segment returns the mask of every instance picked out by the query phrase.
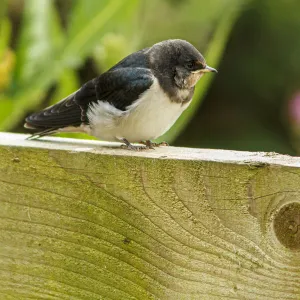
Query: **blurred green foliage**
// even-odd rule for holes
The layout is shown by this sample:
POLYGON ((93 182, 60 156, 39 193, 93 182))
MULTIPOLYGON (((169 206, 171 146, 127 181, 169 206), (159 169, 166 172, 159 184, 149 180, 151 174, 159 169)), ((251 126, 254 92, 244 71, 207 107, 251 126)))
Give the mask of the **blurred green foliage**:
MULTIPOLYGON (((247 1, 229 0, 217 0, 210 2, 194 0, 176 2, 155 0, 151 1, 141 0, 111 0, 91 1, 81 0, 67 1, 66 25, 62 24, 61 15, 57 1, 49 0, 10 1, 2 4, 2 11, 7 11, 18 8, 21 26, 17 28, 17 34, 15 46, 11 48, 11 24, 13 20, 8 18, 6 13, 2 13, 1 24, 0 55, 1 59, 0 104, 0 130, 12 130, 21 123, 25 115, 41 106, 47 99, 47 104, 52 104, 78 89, 81 83, 78 77, 78 70, 88 58, 93 58, 96 65, 98 73, 107 69, 117 62, 126 55, 143 47, 168 38, 185 38, 207 53, 210 65, 216 67, 222 53, 235 19, 241 7, 247 1), (55 84, 55 93, 49 94, 49 90, 55 84)), ((193 106, 177 126, 164 137, 169 141, 173 141, 186 125, 198 106, 211 80, 207 80, 197 92, 193 106)))
POLYGON ((135 0, 122 0, 92 1, 78 0, 72 5, 67 28, 63 30, 59 20, 58 13, 54 5, 54 1, 48 0, 25 0, 22 16, 22 24, 18 39, 17 46, 15 50, 17 63, 13 71, 13 82, 6 92, 1 94, 1 107, 5 106, 6 118, 2 119, 0 125, 0 129, 10 129, 19 122, 20 118, 23 118, 25 113, 37 107, 46 95, 51 84, 57 83, 60 90, 68 91, 77 87, 75 70, 93 50, 99 42, 99 38, 108 30, 109 26, 113 27, 117 24, 116 20, 122 20, 123 12, 129 19, 135 11, 139 3, 135 0), (8 97, 13 104, 9 109, 6 104, 8 97), (60 87, 66 83, 68 87, 60 87), (65 77, 68 72, 69 80, 65 77))
POLYGON ((300 70, 300 41, 299 37, 300 21, 298 15, 300 4, 299 0, 263 0, 114 0, 1 0, 0 5, 0 130, 23 131, 22 126, 24 117, 31 112, 57 102, 80 87, 80 85, 106 70, 125 56, 132 52, 169 38, 180 38, 188 40, 203 53, 209 65, 219 69, 219 75, 206 75, 197 86, 193 102, 170 131, 160 138, 178 145, 235 149, 276 151, 293 154, 300 153, 299 143, 300 133, 300 103, 298 99, 300 70), (204 105, 198 108, 205 98, 204 105))

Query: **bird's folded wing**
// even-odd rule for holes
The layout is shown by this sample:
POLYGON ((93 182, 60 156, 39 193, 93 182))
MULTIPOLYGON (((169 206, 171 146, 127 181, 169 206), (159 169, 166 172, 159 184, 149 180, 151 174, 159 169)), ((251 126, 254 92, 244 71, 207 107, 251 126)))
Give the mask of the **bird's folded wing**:
POLYGON ((90 105, 99 101, 108 102, 116 108, 123 111, 135 101, 139 98, 139 96, 149 88, 153 82, 153 75, 149 69, 141 68, 118 68, 107 72, 92 80, 83 85, 79 90, 56 104, 41 111, 33 114, 26 118, 26 126, 30 128, 34 128, 42 130, 60 128, 71 126, 77 127, 83 124, 88 124, 87 112, 90 105))
MULTIPOLYGON (((116 108, 123 111, 134 102, 138 99, 140 95, 150 88, 153 82, 153 76, 150 70, 145 68, 118 68, 105 73, 93 80, 93 84, 96 94, 96 99, 91 101, 99 101, 108 102, 116 108)), ((90 100, 87 96, 88 91, 87 87, 78 91, 76 98, 77 103, 81 106, 86 106, 90 104, 90 100)))
POLYGON ((80 106, 76 104, 75 99, 76 92, 75 92, 59 102, 58 103, 43 110, 35 113, 27 117, 26 120, 25 127, 42 130, 49 128, 60 128, 69 126, 73 126, 77 127, 82 123, 81 116, 81 110, 80 106))

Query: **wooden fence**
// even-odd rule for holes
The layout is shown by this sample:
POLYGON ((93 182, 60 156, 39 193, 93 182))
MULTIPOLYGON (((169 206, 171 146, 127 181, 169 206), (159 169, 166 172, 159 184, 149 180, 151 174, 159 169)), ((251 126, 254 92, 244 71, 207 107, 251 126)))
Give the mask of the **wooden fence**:
POLYGON ((300 299, 300 159, 273 153, 258 153, 164 147, 154 150, 135 152, 119 149, 113 144, 57 138, 46 138, 39 141, 26 141, 24 135, 0 133, 0 299, 183 299, 300 299))

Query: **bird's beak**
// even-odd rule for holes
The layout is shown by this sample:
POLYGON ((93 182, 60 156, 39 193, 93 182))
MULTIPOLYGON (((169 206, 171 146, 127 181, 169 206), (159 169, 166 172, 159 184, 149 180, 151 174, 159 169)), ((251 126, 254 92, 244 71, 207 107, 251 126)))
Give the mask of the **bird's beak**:
POLYGON ((219 72, 215 69, 211 67, 207 66, 203 69, 204 68, 191 72, 194 73, 204 73, 213 72, 217 73, 219 72))
POLYGON ((203 73, 213 72, 217 73, 219 72, 215 69, 211 67, 207 66, 205 68, 200 71, 203 73))

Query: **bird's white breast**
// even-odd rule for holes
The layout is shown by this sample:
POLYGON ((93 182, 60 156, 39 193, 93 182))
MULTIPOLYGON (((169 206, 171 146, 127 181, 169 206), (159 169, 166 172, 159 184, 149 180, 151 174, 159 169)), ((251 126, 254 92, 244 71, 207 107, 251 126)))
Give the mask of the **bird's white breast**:
POLYGON ((184 110, 188 107, 189 103, 183 105, 180 103, 171 102, 158 83, 157 79, 155 79, 152 85, 147 91, 142 94, 138 100, 128 107, 126 111, 119 110, 107 102, 98 101, 98 103, 92 105, 88 112, 88 116, 91 126, 91 133, 98 138, 105 140, 112 141, 125 138, 130 142, 138 142, 144 140, 149 140, 157 138, 166 132, 175 122, 184 110))

